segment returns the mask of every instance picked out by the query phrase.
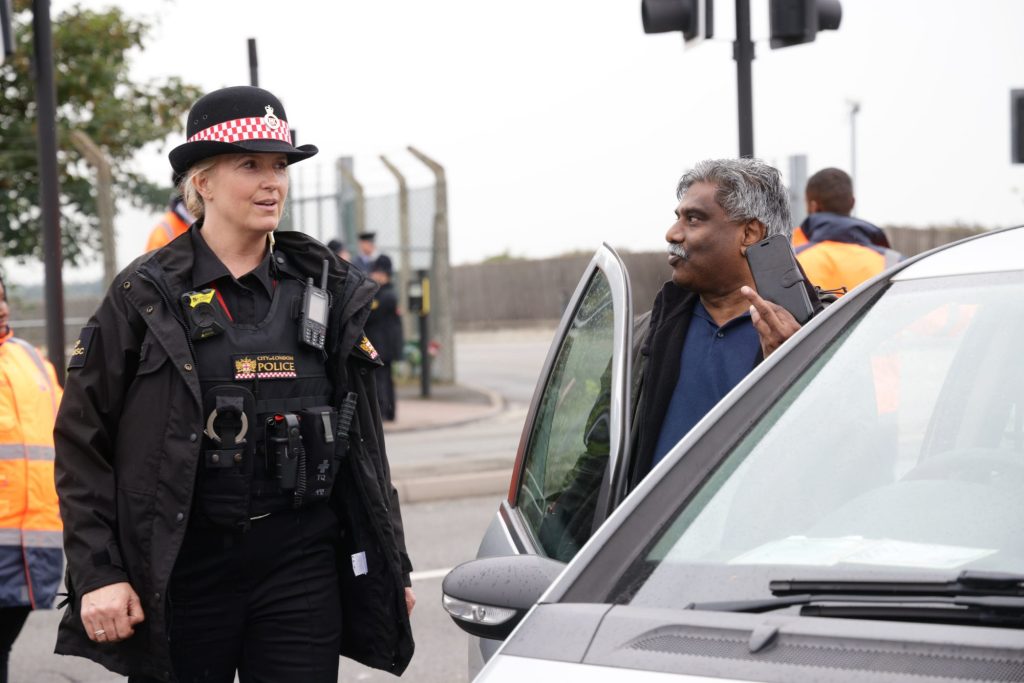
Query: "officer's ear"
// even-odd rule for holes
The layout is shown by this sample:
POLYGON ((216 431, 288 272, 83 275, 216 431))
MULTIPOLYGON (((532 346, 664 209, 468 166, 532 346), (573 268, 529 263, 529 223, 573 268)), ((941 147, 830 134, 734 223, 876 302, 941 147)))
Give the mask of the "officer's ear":
POLYGON ((767 228, 759 219, 751 219, 742 224, 741 245, 741 254, 745 255, 747 248, 766 238, 767 228))
POLYGON ((203 168, 190 176, 186 181, 192 183, 194 188, 205 201, 209 201, 211 189, 210 186, 210 172, 211 168, 203 168))

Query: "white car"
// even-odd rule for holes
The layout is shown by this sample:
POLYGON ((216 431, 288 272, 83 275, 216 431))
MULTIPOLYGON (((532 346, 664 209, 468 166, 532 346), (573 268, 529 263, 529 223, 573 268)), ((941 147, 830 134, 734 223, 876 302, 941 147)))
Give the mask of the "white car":
POLYGON ((627 275, 615 253, 605 246, 595 257, 564 319, 527 421, 508 496, 483 540, 479 558, 455 568, 444 581, 444 602, 457 624, 475 636, 473 661, 489 660, 476 681, 846 681, 1021 681, 1024 673, 1024 227, 967 239, 897 265, 829 307, 747 377, 628 495, 632 314, 627 275))

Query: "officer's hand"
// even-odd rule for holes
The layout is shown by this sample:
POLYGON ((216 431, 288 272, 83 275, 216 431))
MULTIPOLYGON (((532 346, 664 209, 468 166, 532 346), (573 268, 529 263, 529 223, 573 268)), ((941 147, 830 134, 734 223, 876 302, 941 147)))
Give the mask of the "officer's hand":
POLYGON ((416 598, 414 593, 411 587, 405 587, 405 600, 408 614, 410 617, 412 612, 416 603, 416 598))
POLYGON ((85 594, 82 599, 81 617, 87 636, 96 643, 109 643, 125 640, 134 634, 134 626, 144 621, 144 615, 138 595, 127 581, 105 586, 85 594))
POLYGON ((760 338, 763 356, 766 358, 800 329, 800 325, 788 310, 781 306, 761 298, 750 286, 743 286, 740 291, 751 303, 750 311, 753 324, 760 338))

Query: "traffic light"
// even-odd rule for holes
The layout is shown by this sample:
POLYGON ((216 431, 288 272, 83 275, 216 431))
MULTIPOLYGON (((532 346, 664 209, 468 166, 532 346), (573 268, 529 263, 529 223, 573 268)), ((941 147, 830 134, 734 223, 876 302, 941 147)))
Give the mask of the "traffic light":
POLYGON ((814 41, 817 32, 823 30, 835 30, 839 28, 842 16, 842 10, 839 0, 769 0, 770 46, 775 49, 814 41))
POLYGON ((1024 90, 1011 90, 1011 157, 1012 163, 1019 164, 1024 164, 1024 90))
POLYGON ((643 27, 645 33, 681 32, 686 43, 691 45, 713 36, 713 0, 642 0, 641 6, 643 27))

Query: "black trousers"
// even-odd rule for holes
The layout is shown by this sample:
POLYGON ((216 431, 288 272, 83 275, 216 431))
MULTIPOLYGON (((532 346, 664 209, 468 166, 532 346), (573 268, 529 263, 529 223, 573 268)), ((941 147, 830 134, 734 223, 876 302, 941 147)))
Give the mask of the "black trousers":
POLYGON ((170 643, 174 674, 179 683, 232 683, 237 669, 240 683, 278 683, 284 681, 336 683, 338 675, 341 621, 335 549, 339 531, 337 519, 325 503, 301 510, 280 512, 255 521, 244 535, 190 527, 171 578, 170 643))
POLYGON ((23 607, 10 607, 0 608, 0 683, 8 683, 8 662, 11 649, 23 626, 31 610, 27 605, 23 607))

